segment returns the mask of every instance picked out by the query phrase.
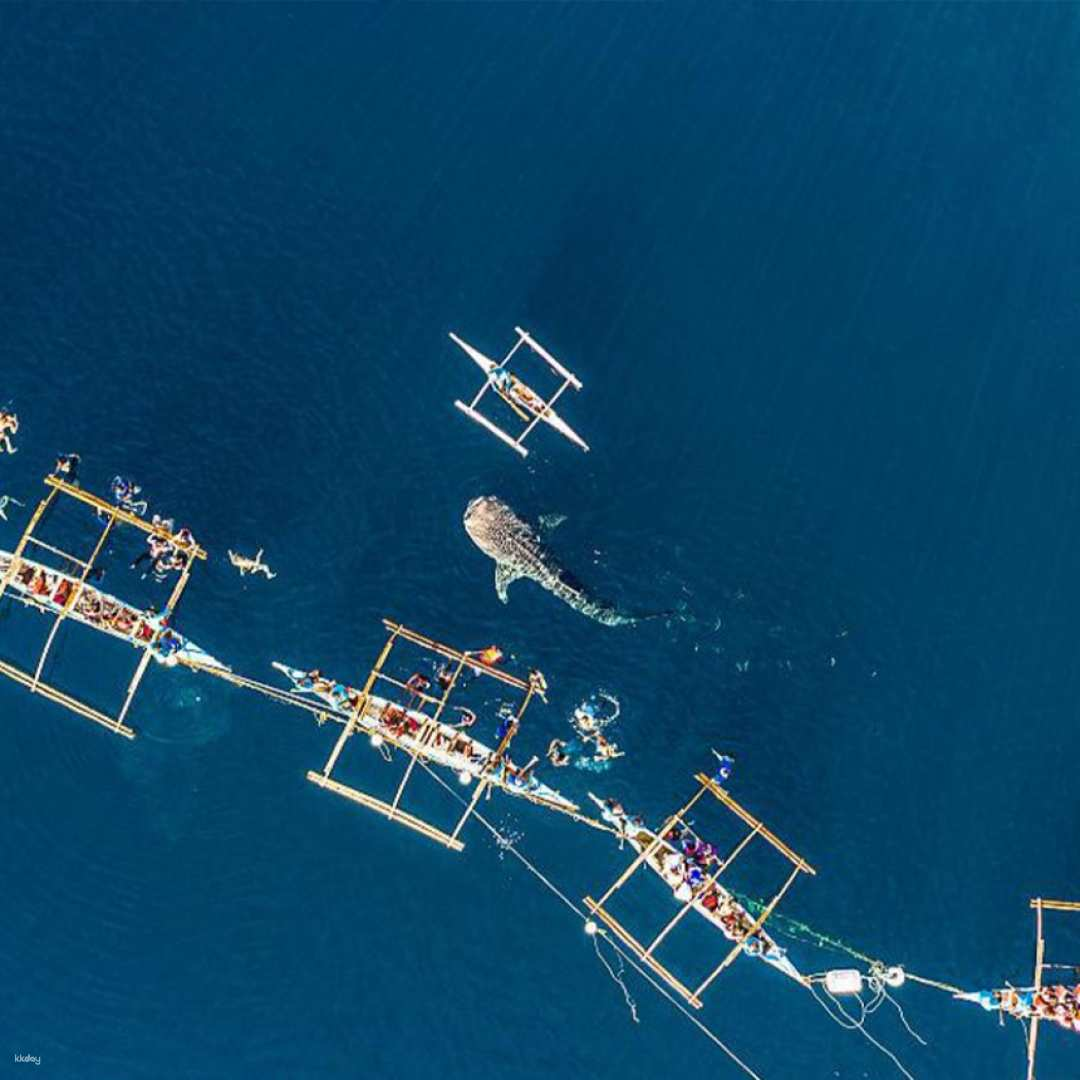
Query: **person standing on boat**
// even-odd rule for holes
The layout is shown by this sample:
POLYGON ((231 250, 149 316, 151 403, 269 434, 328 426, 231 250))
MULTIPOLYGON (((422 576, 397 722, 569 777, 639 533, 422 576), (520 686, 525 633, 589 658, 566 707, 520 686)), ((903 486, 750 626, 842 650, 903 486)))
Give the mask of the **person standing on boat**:
POLYGON ((729 755, 719 753, 713 749, 713 753, 717 760, 717 765, 714 770, 713 779, 719 784, 726 782, 730 777, 735 763, 735 759, 729 755))

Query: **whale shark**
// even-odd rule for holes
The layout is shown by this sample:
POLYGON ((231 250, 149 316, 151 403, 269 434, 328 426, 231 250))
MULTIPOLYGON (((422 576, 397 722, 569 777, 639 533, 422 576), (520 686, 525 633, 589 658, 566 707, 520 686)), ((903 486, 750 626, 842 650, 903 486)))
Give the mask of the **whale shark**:
POLYGON ((631 625, 644 619, 662 617, 672 613, 668 612, 633 614, 621 611, 609 602, 595 598, 551 556, 538 533, 503 501, 494 496, 483 496, 471 500, 465 511, 463 521, 466 531, 476 546, 495 561, 495 590, 501 602, 508 603, 508 587, 519 578, 530 578, 575 610, 607 626, 631 625))

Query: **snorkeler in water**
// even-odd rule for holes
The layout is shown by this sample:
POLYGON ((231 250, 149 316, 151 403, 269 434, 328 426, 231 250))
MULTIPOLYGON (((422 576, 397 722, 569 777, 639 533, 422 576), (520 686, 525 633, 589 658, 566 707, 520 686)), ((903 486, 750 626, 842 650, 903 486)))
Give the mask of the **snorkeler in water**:
POLYGON ((7 521, 6 508, 10 504, 22 507, 26 505, 13 497, 8 495, 4 495, 0 497, 0 519, 7 521))

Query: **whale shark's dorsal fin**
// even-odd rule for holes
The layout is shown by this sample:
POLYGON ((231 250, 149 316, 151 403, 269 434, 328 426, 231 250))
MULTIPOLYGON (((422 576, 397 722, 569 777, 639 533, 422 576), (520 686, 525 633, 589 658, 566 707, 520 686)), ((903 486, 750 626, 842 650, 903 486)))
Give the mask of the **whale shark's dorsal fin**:
POLYGON ((521 572, 507 563, 497 562, 495 570, 495 590, 500 601, 504 604, 508 602, 508 586, 522 576, 521 572))
POLYGON ((539 518, 539 531, 542 536, 550 535, 553 532, 563 523, 568 520, 567 515, 558 513, 553 513, 544 515, 539 518))

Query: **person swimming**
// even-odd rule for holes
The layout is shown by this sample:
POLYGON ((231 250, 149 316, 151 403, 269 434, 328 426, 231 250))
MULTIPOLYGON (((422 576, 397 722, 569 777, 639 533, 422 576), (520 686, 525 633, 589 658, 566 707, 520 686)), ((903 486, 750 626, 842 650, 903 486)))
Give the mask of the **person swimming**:
POLYGON ((269 581, 277 576, 262 559, 264 549, 260 548, 254 556, 250 558, 239 555, 229 550, 228 557, 231 564, 238 569, 241 576, 249 574, 263 574, 269 581))
POLYGON ((113 478, 111 485, 111 494, 118 506, 139 516, 143 516, 147 512, 148 504, 146 500, 139 500, 135 497, 143 490, 131 480, 118 475, 113 478))
POLYGON ((77 475, 78 469, 81 459, 80 455, 76 453, 67 453, 59 456, 56 461, 53 471, 54 475, 65 478, 73 484, 77 483, 77 475))
POLYGON ((11 455, 17 452, 11 440, 11 436, 17 434, 19 427, 19 421, 17 415, 7 410, 0 410, 0 452, 6 452, 11 455))
POLYGON ((571 762, 571 756, 567 751, 568 743, 564 740, 553 738, 549 744, 546 755, 553 767, 559 768, 568 766, 571 762))
POLYGON ((456 729, 461 730, 472 727, 475 723, 477 718, 476 713, 472 710, 463 706, 455 706, 453 710, 461 715, 461 719, 457 722, 450 726, 456 729))
POLYGON ((23 508, 25 504, 14 498, 8 495, 4 495, 0 497, 0 519, 7 521, 6 509, 9 503, 23 508))

